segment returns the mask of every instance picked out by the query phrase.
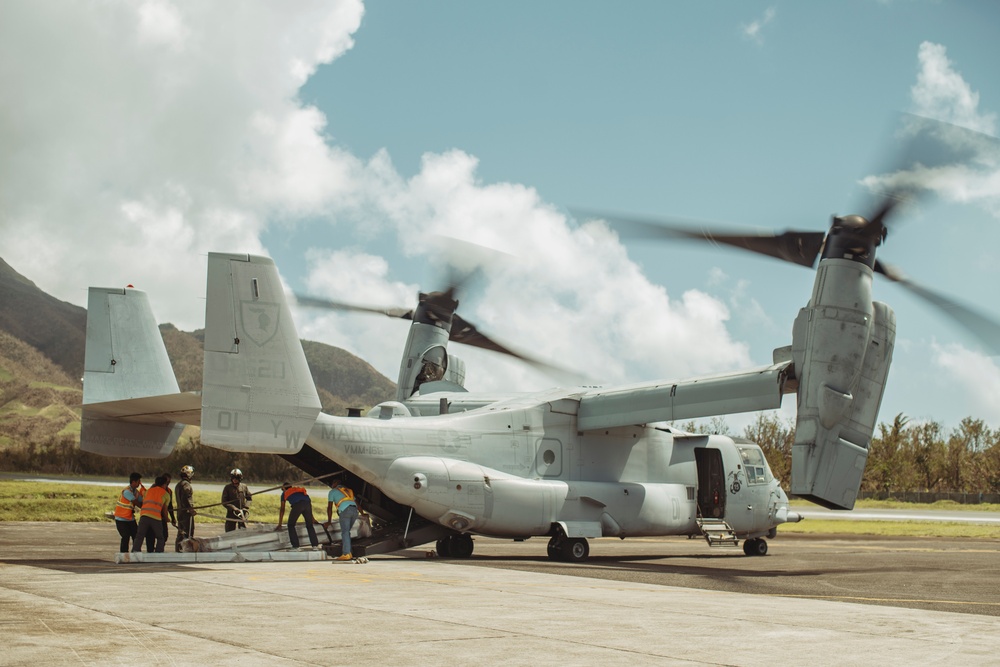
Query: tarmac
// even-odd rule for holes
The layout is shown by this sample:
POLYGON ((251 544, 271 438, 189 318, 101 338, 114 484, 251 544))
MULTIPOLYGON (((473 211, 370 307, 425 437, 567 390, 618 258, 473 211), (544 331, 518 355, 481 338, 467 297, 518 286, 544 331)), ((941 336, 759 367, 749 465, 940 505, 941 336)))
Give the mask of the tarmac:
POLYGON ((5 638, 0 665, 125 665, 293 665, 366 664, 421 665, 441 663, 532 665, 682 665, 869 664, 873 659, 884 665, 939 664, 996 665, 1000 648, 1000 617, 700 589, 481 566, 427 557, 428 549, 409 550, 398 556, 377 556, 364 565, 327 560, 223 563, 113 563, 117 534, 106 524, 4 523, 0 525, 0 623, 5 638))

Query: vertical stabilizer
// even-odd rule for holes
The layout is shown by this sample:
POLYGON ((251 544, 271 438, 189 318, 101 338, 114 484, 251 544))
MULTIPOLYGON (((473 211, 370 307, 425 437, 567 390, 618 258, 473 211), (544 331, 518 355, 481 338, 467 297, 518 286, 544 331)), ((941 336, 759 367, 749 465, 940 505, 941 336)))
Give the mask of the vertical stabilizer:
POLYGON ((225 450, 285 454, 299 452, 320 411, 321 405, 282 287, 276 267, 271 259, 243 254, 209 253, 206 313, 204 381, 202 398, 201 439, 205 443, 225 450))
POLYGON ((89 291, 87 320, 81 449, 103 455, 160 458, 169 454, 183 429, 183 425, 164 419, 143 423, 113 420, 94 409, 88 409, 88 405, 172 394, 177 394, 179 390, 162 338, 145 292, 133 289, 91 287, 89 291))

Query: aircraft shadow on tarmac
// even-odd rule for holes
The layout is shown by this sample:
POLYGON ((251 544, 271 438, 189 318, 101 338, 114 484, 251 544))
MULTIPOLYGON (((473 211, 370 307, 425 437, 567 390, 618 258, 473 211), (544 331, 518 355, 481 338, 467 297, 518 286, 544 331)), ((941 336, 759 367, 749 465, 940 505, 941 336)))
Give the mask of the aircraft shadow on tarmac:
MULTIPOLYGON (((546 557, 478 555, 468 560, 448 562, 499 568, 529 569, 549 565, 560 574, 587 576, 618 570, 633 573, 642 572, 661 575, 682 575, 694 577, 706 577, 717 580, 765 579, 798 577, 803 578, 818 577, 846 571, 840 568, 780 569, 767 569, 766 559, 755 559, 754 564, 761 567, 735 568, 672 564, 663 562, 672 559, 696 560, 718 563, 734 557, 721 554, 700 554, 696 555, 650 555, 621 557, 615 556, 591 556, 585 563, 571 564, 550 561, 546 557)), ((852 567, 846 570, 852 575, 885 574, 886 568, 859 569, 852 567)))
MULTIPOLYGON (((73 574, 140 574, 177 572, 177 564, 146 564, 130 566, 118 564, 103 559, 50 559, 0 559, 0 563, 8 565, 16 565, 34 567, 73 574)), ((198 570, 207 570, 208 568, 184 563, 185 571, 198 570)))

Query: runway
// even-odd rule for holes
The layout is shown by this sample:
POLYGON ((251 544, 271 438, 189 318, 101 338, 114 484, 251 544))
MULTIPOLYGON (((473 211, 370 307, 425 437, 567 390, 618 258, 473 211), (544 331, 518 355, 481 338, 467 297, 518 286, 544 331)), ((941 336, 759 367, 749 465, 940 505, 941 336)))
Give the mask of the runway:
POLYGON ((466 561, 443 561, 421 547, 359 565, 319 562, 174 565, 112 564, 118 533, 108 524, 4 523, 0 525, 0 623, 6 638, 2 664, 153 664, 327 665, 332 663, 422 665, 460 660, 475 664, 637 664, 691 665, 860 664, 877 655, 880 664, 995 664, 1000 645, 1000 541, 778 536, 766 557, 745 558, 740 550, 709 549, 700 539, 593 540, 590 563, 575 566, 547 561, 544 540, 517 542, 477 539, 475 557, 466 561))
POLYGON ((553 562, 544 558, 544 540, 515 543, 478 539, 472 564, 483 566, 718 591, 815 599, 987 615, 1000 617, 1000 541, 929 538, 877 538, 862 536, 780 535, 770 542, 769 556, 748 558, 737 548, 709 548, 703 540, 667 538, 593 540, 589 560, 580 566, 553 562))

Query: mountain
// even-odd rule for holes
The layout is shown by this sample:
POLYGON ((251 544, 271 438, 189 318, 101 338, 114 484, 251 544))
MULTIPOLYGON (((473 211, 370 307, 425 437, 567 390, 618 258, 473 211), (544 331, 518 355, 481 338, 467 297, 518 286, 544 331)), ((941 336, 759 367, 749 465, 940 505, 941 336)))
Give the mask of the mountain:
POLYGON ((79 380, 70 376, 62 369, 36 349, 5 331, 0 331, 0 448, 27 443, 42 443, 57 436, 66 435, 78 438, 80 417, 76 407, 83 401, 79 380))
MULTIPOLYGON (((77 408, 82 402, 82 381, 85 343, 86 309, 59 300, 47 294, 0 259, 0 448, 48 441, 55 437, 70 436, 78 439, 80 415, 77 408)), ((395 384, 361 359, 342 349, 311 341, 303 341, 303 346, 324 410, 332 414, 345 415, 348 407, 366 408, 395 397, 395 384)), ((159 326, 181 391, 199 391, 202 384, 204 330, 185 332, 168 323, 159 326)))
POLYGON ((33 347, 64 370, 79 385, 83 374, 85 341, 86 309, 57 299, 40 290, 34 283, 18 273, 0 258, 0 329, 33 347))

